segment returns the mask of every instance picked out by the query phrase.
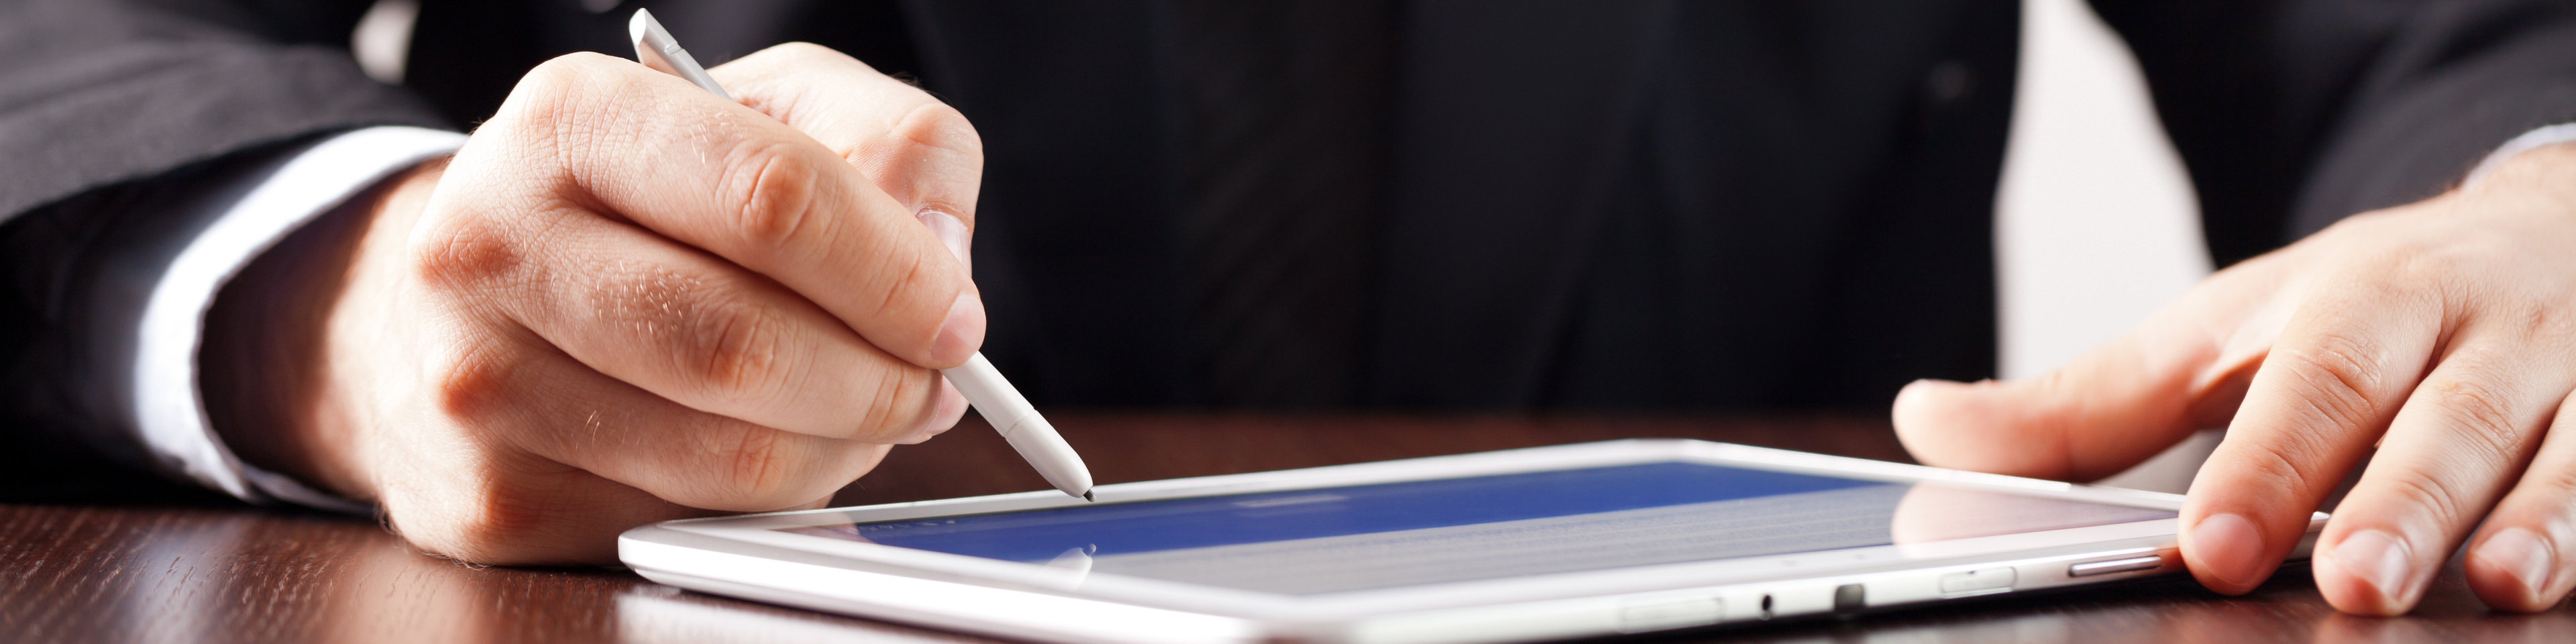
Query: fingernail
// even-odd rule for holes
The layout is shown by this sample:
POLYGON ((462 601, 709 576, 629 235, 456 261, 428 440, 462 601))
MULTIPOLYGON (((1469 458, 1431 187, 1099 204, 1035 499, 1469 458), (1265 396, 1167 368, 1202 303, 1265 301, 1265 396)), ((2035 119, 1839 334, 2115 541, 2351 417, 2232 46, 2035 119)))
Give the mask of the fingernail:
POLYGON ((2410 551, 2404 542, 2383 531, 2374 529, 2358 531, 2346 537, 2334 547, 2332 554, 2337 566, 2372 586, 2385 598, 2395 602, 2402 594, 2401 590, 2410 580, 2410 551))
POLYGON ((923 210, 916 216, 952 253, 971 276, 971 231, 960 219, 947 213, 935 210, 923 210))
POLYGON ((2476 549, 2473 556, 2485 564, 2513 575, 2527 592, 2536 595, 2546 589, 2551 571, 2554 567, 2554 552, 2547 544, 2529 530, 2517 527, 2504 529, 2491 536, 2476 549))
POLYGON ((2217 514, 2203 518, 2190 532, 2190 546, 2196 563, 2213 576, 2241 587, 2250 587, 2261 580, 2255 579, 2264 547, 2259 533, 2251 522, 2236 514, 2217 514))
POLYGON ((975 293, 970 291, 960 294, 954 302, 934 340, 931 359, 938 364, 952 365, 964 362, 979 347, 985 333, 986 321, 985 311, 975 293))

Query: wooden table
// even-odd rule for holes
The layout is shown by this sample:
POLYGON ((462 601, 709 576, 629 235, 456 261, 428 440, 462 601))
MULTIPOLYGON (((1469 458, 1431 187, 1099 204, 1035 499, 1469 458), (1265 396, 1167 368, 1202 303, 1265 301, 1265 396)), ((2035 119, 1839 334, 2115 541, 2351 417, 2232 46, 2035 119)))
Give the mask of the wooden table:
MULTIPOLYGON (((519 642, 958 642, 982 638, 744 602, 657 586, 623 570, 480 568, 424 556, 372 522, 335 516, 199 504, 190 506, 0 505, 0 641, 21 642, 519 642)), ((2336 615, 2315 593, 2304 567, 2290 567, 2250 596, 2223 598, 2178 580, 1871 615, 1844 621, 1813 621, 1679 634, 1655 640, 1783 642, 2113 642, 2576 641, 2576 611, 2561 609, 2537 615, 2488 613, 2465 588, 2455 563, 2411 616, 2387 620, 2336 615)), ((1892 460, 1906 459, 1881 419, 1833 416, 1704 418, 1304 416, 1051 414, 1104 483, 1321 465, 1629 437, 1688 437, 1892 460)), ((1045 488, 989 430, 970 417, 968 424, 925 445, 898 448, 883 467, 843 493, 842 502, 875 503, 1045 488)))

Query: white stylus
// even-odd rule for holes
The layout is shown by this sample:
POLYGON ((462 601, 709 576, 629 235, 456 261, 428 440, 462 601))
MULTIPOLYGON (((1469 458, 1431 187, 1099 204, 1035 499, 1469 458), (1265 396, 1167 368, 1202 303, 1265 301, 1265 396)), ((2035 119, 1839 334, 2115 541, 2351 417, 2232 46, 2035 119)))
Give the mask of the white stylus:
MULTIPOLYGON (((945 376, 1027 462, 1031 464, 1050 484, 1067 494, 1091 500, 1092 479, 1081 458, 1037 411, 979 352, 957 367, 941 370, 945 376)), ((629 30, 640 62, 651 68, 678 76, 716 95, 732 99, 647 11, 639 8, 630 21, 629 30)))

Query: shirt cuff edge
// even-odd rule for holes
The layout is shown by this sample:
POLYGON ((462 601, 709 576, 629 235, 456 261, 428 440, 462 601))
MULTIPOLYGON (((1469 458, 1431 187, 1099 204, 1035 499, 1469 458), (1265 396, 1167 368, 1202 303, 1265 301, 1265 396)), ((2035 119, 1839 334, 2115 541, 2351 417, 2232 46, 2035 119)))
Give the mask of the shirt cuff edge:
POLYGON ((217 295, 243 267, 293 231, 397 173, 461 147, 465 137, 458 133, 405 126, 376 126, 338 134, 312 144, 267 174, 254 178, 256 186, 236 202, 214 205, 223 213, 176 256, 152 286, 139 327, 133 367, 133 414, 142 440, 163 466, 189 479, 253 503, 286 502, 334 511, 365 512, 371 506, 322 492, 286 476, 250 466, 233 453, 213 429, 200 391, 197 359, 206 314, 217 295))

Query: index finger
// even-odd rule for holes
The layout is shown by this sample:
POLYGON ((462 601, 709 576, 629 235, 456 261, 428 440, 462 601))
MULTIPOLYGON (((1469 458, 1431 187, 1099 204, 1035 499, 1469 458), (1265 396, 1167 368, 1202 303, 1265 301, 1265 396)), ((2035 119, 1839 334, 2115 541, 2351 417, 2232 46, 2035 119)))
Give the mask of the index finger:
POLYGON ((943 368, 962 363, 982 342, 983 307, 963 268, 911 212, 822 144, 783 123, 630 61, 594 54, 572 54, 549 61, 531 72, 478 135, 517 139, 532 156, 525 166, 551 168, 591 204, 566 204, 613 211, 655 231, 777 281, 821 307, 883 350, 922 367, 943 368))
POLYGON ((2286 289, 2280 255, 2253 259, 2208 278, 2141 325, 2042 377, 1973 383, 1918 381, 1902 390, 1890 410, 1896 431, 1910 453, 1927 465, 2059 480, 2093 480, 2135 465, 2200 429, 2222 423, 2233 410, 2282 315, 2270 302, 2286 289))

